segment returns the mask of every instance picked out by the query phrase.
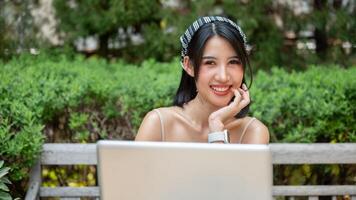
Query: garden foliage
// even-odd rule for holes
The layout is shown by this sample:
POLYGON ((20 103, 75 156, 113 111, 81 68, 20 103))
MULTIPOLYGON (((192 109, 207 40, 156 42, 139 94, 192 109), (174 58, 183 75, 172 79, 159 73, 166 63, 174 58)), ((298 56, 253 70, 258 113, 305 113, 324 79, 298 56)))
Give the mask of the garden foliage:
POLYGON ((132 63, 139 63, 149 58, 153 58, 160 61, 170 61, 179 54, 180 46, 178 38, 192 22, 200 16, 209 15, 221 15, 226 16, 239 23, 246 34, 252 49, 251 55, 253 66, 266 69, 273 65, 297 69, 305 68, 311 64, 337 63, 345 67, 355 63, 355 45, 356 5, 350 1, 331 0, 297 1, 284 1, 262 0, 255 1, 239 0, 173 1, 151 0, 126 1, 120 0, 63 1, 59 0, 48 1, 29 0, 22 2, 7 0, 1 0, 0 5, 0 47, 0 59, 8 60, 22 52, 28 52, 36 49, 53 51, 53 47, 62 52, 69 54, 79 50, 87 55, 97 55, 108 58, 123 58, 132 63), (46 29, 57 31, 49 37, 59 39, 49 41, 46 29), (90 44, 84 41, 89 38, 97 41, 96 45, 90 44), (39 8, 45 12, 39 15, 39 8))
POLYGON ((76 39, 81 38, 96 37, 100 46, 97 53, 105 57, 120 56, 132 62, 142 61, 148 58, 153 58, 163 61, 170 61, 180 51, 179 37, 192 22, 201 16, 210 15, 221 15, 226 16, 239 23, 246 34, 252 49, 252 63, 259 68, 267 69, 273 65, 283 66, 296 69, 305 68, 312 63, 331 63, 336 62, 344 66, 355 62, 355 49, 352 45, 355 41, 355 12, 356 6, 350 2, 337 0, 325 1, 321 0, 309 1, 283 1, 261 0, 255 1, 237 0, 230 0, 218 1, 214 0, 200 1, 154 1, 146 0, 134 1, 110 0, 105 2, 94 0, 89 3, 82 1, 72 3, 56 0, 53 5, 56 11, 56 18, 59 22, 58 29, 63 36, 65 43, 73 45, 76 39), (315 44, 315 49, 301 49, 297 46, 307 42, 315 44), (342 49, 347 42, 352 46, 348 50, 342 49), (107 55, 101 54, 105 47, 107 55), (138 42, 133 40, 138 37, 142 39, 138 42))
MULTIPOLYGON (((84 60, 81 56, 73 60, 68 60, 64 57, 57 57, 47 58, 45 54, 35 57, 24 55, 18 59, 14 59, 10 62, 0 64, 0 160, 5 160, 13 170, 10 177, 13 181, 26 178, 30 168, 39 154, 43 142, 94 142, 99 139, 133 139, 140 123, 146 113, 153 108, 170 105, 177 89, 182 69, 177 58, 169 63, 160 63, 153 60, 147 60, 140 65, 130 65, 124 62, 110 63, 100 59, 94 59, 84 60)), ((271 134, 271 142, 356 142, 355 100, 356 96, 356 68, 351 66, 347 69, 340 68, 335 66, 312 66, 307 71, 289 73, 282 69, 275 67, 268 72, 259 71, 254 78, 254 82, 250 90, 252 102, 250 115, 257 117, 267 125, 271 134)))
POLYGON ((9 191, 10 191, 7 185, 11 183, 7 177, 7 175, 9 172, 10 168, 4 166, 4 161, 2 160, 0 160, 0 199, 3 200, 12 200, 11 195, 10 197, 9 191))

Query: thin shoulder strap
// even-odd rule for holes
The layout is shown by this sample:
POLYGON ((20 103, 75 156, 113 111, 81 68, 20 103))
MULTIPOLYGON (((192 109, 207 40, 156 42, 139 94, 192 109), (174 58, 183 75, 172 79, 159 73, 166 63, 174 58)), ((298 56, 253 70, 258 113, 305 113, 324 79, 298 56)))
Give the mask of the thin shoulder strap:
POLYGON ((164 135, 165 137, 164 130, 163 118, 159 110, 157 109, 152 110, 155 111, 159 116, 160 121, 161 125, 161 140, 164 141, 165 141, 165 139, 164 135))
POLYGON ((247 129, 249 126, 256 118, 252 117, 254 118, 251 118, 244 128, 243 132, 242 133, 240 138, 239 143, 241 143, 245 134, 247 129))

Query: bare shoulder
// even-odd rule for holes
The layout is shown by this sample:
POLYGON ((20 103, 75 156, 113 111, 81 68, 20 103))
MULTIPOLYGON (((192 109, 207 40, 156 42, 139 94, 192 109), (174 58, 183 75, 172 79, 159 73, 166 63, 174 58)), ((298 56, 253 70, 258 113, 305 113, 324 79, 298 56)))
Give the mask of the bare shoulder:
MULTIPOLYGON (((255 144, 268 144, 270 138, 269 131, 266 125, 264 124, 259 120, 255 118, 250 124, 245 124, 249 126, 247 127, 245 135, 242 141, 242 143, 255 144)), ((251 119, 252 121, 252 118, 248 117, 247 121, 250 122, 251 119)))
POLYGON ((135 140, 138 141, 162 141, 162 128, 161 123, 164 121, 165 126, 169 125, 170 117, 171 113, 173 112, 172 107, 162 107, 153 110, 147 113, 142 122, 137 133, 135 140))
POLYGON ((137 141, 161 141, 161 134, 160 117, 157 111, 153 110, 149 112, 148 112, 144 118, 140 126, 136 136, 135 139, 137 141))

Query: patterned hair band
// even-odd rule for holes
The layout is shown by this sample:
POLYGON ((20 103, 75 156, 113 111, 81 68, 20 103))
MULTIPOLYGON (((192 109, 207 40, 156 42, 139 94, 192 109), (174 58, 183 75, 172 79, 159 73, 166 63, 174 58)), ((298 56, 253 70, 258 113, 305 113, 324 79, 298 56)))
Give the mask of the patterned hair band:
POLYGON ((182 45, 181 55, 182 61, 183 63, 183 59, 187 54, 188 50, 188 46, 195 33, 199 28, 205 24, 210 23, 216 21, 226 22, 230 24, 232 26, 237 29, 243 40, 243 42, 246 49, 247 47, 247 39, 245 35, 239 26, 235 23, 229 19, 224 17, 218 16, 205 16, 207 17, 202 17, 193 22, 193 24, 188 27, 184 34, 180 37, 180 41, 182 45))

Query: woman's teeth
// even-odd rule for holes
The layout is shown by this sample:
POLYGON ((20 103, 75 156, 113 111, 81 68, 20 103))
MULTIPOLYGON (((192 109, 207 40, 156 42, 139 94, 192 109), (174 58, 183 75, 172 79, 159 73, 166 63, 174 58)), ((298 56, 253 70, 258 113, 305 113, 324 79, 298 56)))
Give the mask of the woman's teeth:
POLYGON ((230 87, 229 86, 225 87, 214 87, 212 86, 211 88, 216 91, 220 92, 224 92, 228 90, 230 87))

